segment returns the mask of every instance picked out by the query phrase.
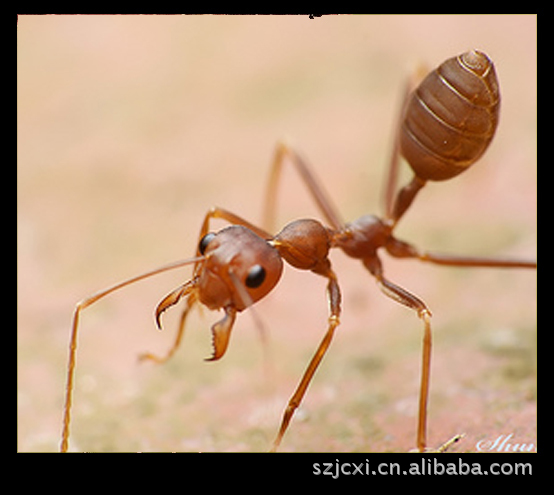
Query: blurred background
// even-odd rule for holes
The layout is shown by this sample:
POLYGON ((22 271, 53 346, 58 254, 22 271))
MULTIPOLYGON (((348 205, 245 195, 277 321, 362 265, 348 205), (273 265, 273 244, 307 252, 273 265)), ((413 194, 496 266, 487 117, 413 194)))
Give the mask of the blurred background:
MULTIPOLYGON (((397 235, 423 248, 462 254, 536 257, 537 21, 535 15, 356 15, 326 16, 311 20, 306 16, 45 16, 21 15, 18 28, 18 451, 58 450, 71 316, 76 302, 113 283, 195 253, 202 216, 215 204, 259 223, 269 165, 276 142, 284 138, 309 160, 346 221, 367 213, 382 214, 383 184, 404 81, 420 63, 433 68, 448 58, 473 48, 485 51, 495 63, 502 94, 501 121, 495 138, 484 158, 457 179, 427 186, 399 226, 397 235)), ((132 285, 82 313, 70 448, 77 451, 263 451, 269 448, 287 401, 326 328, 325 279, 287 267, 276 290, 256 307, 270 334, 270 360, 265 359, 254 319, 246 312, 238 317, 227 355, 216 364, 202 361, 211 354, 209 327, 222 315, 206 311, 191 315, 182 347, 167 365, 138 364, 137 355, 144 351, 163 353, 172 343, 180 310, 165 313, 163 333, 154 328, 153 311, 160 299, 191 276, 189 267, 132 285)), ((434 346, 428 444, 438 446, 456 433, 468 433, 455 450, 475 452, 478 442, 512 434, 511 443, 536 443, 536 273, 528 270, 453 269, 382 257, 388 278, 421 297, 433 311, 434 346)), ((282 451, 405 451, 415 447, 422 328, 417 317, 382 295, 361 265, 338 252, 331 255, 343 293, 342 325, 282 444, 282 451)), ((286 167, 278 202, 278 226, 301 217, 321 218, 292 169, 286 167)), ((405 166, 402 182, 411 177, 405 166)))

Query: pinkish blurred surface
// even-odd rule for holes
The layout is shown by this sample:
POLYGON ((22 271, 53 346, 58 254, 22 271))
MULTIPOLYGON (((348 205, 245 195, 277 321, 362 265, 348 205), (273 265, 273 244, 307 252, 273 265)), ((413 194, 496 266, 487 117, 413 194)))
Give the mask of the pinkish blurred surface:
MULTIPOLYGON (((399 226, 398 235, 424 248, 458 253, 536 257, 536 154, 537 96, 536 17, 532 15, 442 16, 328 16, 311 20, 306 16, 20 16, 18 27, 18 450, 49 451, 58 449, 70 322, 75 302, 119 280, 193 254, 202 217, 212 205, 222 206, 257 223, 261 218, 264 188, 275 143, 284 137, 308 158, 347 221, 366 213, 382 213, 380 198, 402 84, 411 70, 423 61, 433 68, 447 58, 476 47, 495 60, 503 98, 498 134, 483 160, 454 181, 428 186, 399 226)), ((83 312, 70 448, 82 451, 263 451, 269 448, 287 401, 324 332, 327 314, 323 279, 287 268, 278 288, 256 308, 271 333, 271 374, 264 374, 263 353, 252 316, 245 313, 239 316, 227 356, 215 364, 201 360, 210 354, 210 326, 220 315, 205 311, 190 318, 183 345, 170 363, 161 367, 137 364, 137 355, 144 351, 163 352, 172 342, 179 311, 166 314, 164 333, 156 330, 152 314, 159 300, 191 275, 186 269, 135 285, 83 312)), ((424 299, 433 311, 434 346, 428 443, 438 445, 459 432, 468 435, 454 450, 476 452, 478 442, 512 434, 511 443, 536 443, 536 274, 532 271, 445 269, 382 256, 388 277, 424 299)), ((343 292, 343 316, 333 344, 282 444, 282 451, 406 451, 414 447, 422 330, 418 318, 381 295, 370 275, 340 252, 331 255, 343 292)), ((279 200, 279 225, 300 217, 318 216, 298 178, 287 169, 279 200)))

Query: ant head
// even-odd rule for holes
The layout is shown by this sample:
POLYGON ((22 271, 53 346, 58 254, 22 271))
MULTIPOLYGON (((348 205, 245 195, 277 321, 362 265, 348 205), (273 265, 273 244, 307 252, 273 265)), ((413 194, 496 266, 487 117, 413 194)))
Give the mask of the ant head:
POLYGON ((283 269, 283 263, 277 250, 266 241, 244 226, 232 225, 216 233, 209 233, 202 237, 199 243, 199 251, 205 259, 199 263, 195 275, 199 301, 211 309, 217 309, 229 307, 241 311, 261 299, 273 289, 279 280, 283 269))

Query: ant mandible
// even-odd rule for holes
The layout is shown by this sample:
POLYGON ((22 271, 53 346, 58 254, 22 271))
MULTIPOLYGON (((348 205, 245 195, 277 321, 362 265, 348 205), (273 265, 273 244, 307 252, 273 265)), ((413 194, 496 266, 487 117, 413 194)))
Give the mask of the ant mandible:
MULTIPOLYGON (((415 259, 434 264, 463 267, 536 268, 536 261, 447 255, 423 251, 393 235, 395 227, 426 182, 448 180, 469 168, 483 153, 491 141, 497 127, 500 96, 494 65, 484 53, 473 50, 446 61, 433 71, 414 89, 413 82, 407 85, 387 176, 385 194, 385 218, 365 215, 350 223, 344 223, 305 160, 293 149, 283 144, 277 144, 272 165, 264 215, 264 225, 269 229, 275 208, 276 192, 282 166, 287 158, 300 175, 328 225, 314 219, 302 219, 291 222, 275 235, 222 208, 212 208, 203 219, 196 257, 170 264, 119 283, 79 302, 75 308, 71 332, 61 446, 62 453, 68 450, 70 415, 74 382, 78 326, 81 311, 113 292, 148 277, 193 263, 193 278, 164 297, 155 310, 156 325, 161 329, 161 314, 184 298, 185 303, 174 344, 164 357, 144 353, 140 359, 162 363, 171 357, 180 344, 187 316, 192 308, 199 303, 213 310, 224 309, 224 317, 212 326, 213 352, 208 361, 218 360, 225 354, 237 313, 251 306, 270 292, 280 279, 284 260, 297 269, 310 271, 326 278, 329 313, 327 330, 288 403, 271 450, 278 448, 291 420, 328 348, 338 325, 341 311, 341 291, 329 258, 330 248, 340 248, 350 257, 361 260, 365 268, 374 276, 381 291, 388 297, 414 311, 423 324, 423 346, 417 432, 417 450, 426 451, 427 420, 431 351, 431 313, 427 305, 418 297, 387 279, 378 252, 382 248, 394 257, 415 259), (397 172, 401 154, 415 173, 413 179, 397 192, 397 172), (217 218, 232 224, 215 233, 210 232, 210 221, 217 218)), ((440 452, 459 439, 459 435, 441 446, 440 452)))

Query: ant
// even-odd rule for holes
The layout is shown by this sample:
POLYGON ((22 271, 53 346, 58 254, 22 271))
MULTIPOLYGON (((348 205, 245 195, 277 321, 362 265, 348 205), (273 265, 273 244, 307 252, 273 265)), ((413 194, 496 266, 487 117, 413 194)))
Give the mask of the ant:
MULTIPOLYGON (((271 292, 281 277, 284 261, 297 269, 310 271, 327 279, 329 313, 327 329, 287 405, 271 450, 277 450, 288 427, 331 343, 341 315, 341 290, 329 257, 330 249, 339 248, 347 255, 359 260, 374 278, 384 295, 413 310, 423 325, 423 345, 416 445, 419 453, 427 450, 427 419, 432 339, 430 309, 420 298, 386 278, 379 253, 382 248, 394 257, 416 259, 424 262, 459 267, 536 268, 536 261, 448 255, 424 251, 394 236, 394 229, 426 182, 448 180, 468 169, 483 153, 491 141, 497 127, 500 96, 494 65, 484 53, 473 50, 447 60, 425 78, 416 88, 412 82, 407 85, 387 176, 385 194, 385 216, 365 215, 350 223, 344 223, 306 161, 292 148, 282 143, 277 145, 272 163, 264 215, 264 225, 271 226, 280 174, 284 162, 289 161, 295 167, 328 226, 315 219, 300 219, 287 224, 276 236, 223 208, 213 208, 207 213, 201 226, 196 256, 167 265, 124 281, 84 299, 75 306, 71 333, 61 447, 62 453, 68 450, 70 417, 75 370, 78 325, 81 312, 104 297, 124 287, 162 272, 193 264, 192 278, 162 299, 155 311, 156 324, 161 329, 161 314, 183 299, 185 304, 174 343, 165 356, 142 354, 141 359, 162 363, 168 360, 179 346, 189 311, 199 303, 212 310, 224 310, 224 317, 211 327, 213 351, 207 361, 216 361, 223 357, 229 344, 231 332, 238 313, 248 308, 271 292), (397 172, 401 155, 405 158, 414 173, 410 182, 397 191, 397 172), (221 219, 232 224, 216 232, 209 231, 211 219, 221 219)), ((458 434, 436 451, 443 451, 463 436, 458 434)))

